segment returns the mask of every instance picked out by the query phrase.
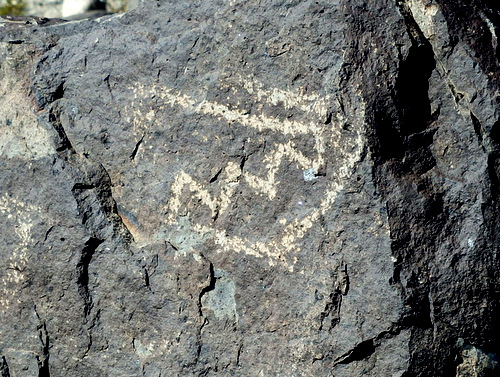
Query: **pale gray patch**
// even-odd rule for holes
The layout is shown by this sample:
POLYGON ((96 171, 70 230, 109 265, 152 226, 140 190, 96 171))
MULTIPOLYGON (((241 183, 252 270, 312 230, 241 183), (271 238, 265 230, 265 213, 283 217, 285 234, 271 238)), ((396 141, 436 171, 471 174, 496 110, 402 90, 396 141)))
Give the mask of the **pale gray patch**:
POLYGON ((314 168, 310 168, 303 171, 303 177, 304 181, 312 181, 316 179, 317 179, 317 175, 318 173, 316 169, 314 168))
POLYGON ((228 273, 221 269, 216 269, 214 272, 215 284, 214 289, 208 292, 202 299, 202 306, 206 309, 211 310, 217 319, 220 320, 228 319, 237 322, 238 320, 238 315, 236 310, 235 293, 235 284, 229 277, 228 273))
POLYGON ((175 248, 177 254, 185 255, 189 253, 192 253, 199 249, 204 243, 207 237, 205 234, 200 234, 193 229, 193 226, 188 216, 177 216, 177 222, 159 232, 158 236, 159 240, 163 238, 175 248))

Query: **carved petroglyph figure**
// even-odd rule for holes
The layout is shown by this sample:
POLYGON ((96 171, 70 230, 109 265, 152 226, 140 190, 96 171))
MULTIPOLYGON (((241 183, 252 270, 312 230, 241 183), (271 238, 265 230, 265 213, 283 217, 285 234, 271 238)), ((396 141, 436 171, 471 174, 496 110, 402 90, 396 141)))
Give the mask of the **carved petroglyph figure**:
MULTIPOLYGON (((230 162, 222 168, 219 179, 220 189, 217 194, 211 193, 206 183, 197 181, 186 169, 179 169, 171 186, 171 196, 165 206, 165 226, 175 225, 180 216, 189 216, 186 193, 207 208, 213 217, 229 211, 239 185, 245 184, 252 188, 258 199, 272 201, 276 199, 280 190, 279 170, 283 163, 294 164, 305 181, 313 181, 312 173, 316 174, 324 166, 327 146, 339 156, 336 166, 330 169, 327 188, 320 203, 306 214, 296 218, 282 217, 277 219, 278 229, 270 240, 253 240, 237 235, 229 235, 225 229, 213 227, 209 222, 190 217, 193 231, 213 240, 221 252, 243 253, 259 258, 266 258, 270 265, 278 264, 292 270, 297 258, 289 254, 299 249, 299 242, 322 216, 331 209, 346 180, 361 157, 363 148, 361 134, 347 139, 341 135, 342 116, 339 112, 336 117, 339 124, 325 124, 332 98, 315 94, 305 94, 299 90, 264 89, 262 84, 242 79, 240 90, 245 91, 260 101, 272 106, 280 106, 302 112, 309 121, 296 121, 268 116, 264 113, 251 114, 219 102, 197 99, 185 93, 181 93, 166 87, 137 85, 132 88, 134 99, 125 111, 136 130, 139 139, 154 120, 154 111, 144 107, 142 99, 157 97, 157 106, 184 110, 211 117, 229 125, 234 123, 262 132, 280 133, 284 141, 268 146, 261 162, 267 172, 263 175, 257 175, 241 169, 236 163, 230 162), (315 158, 307 157, 295 144, 293 140, 298 138, 312 140, 315 158)), ((361 122, 364 114, 359 114, 361 122)))
POLYGON ((1 279, 0 294, 0 307, 4 310, 8 309, 10 304, 16 301, 19 302, 16 297, 15 290, 20 288, 25 278, 24 271, 28 265, 29 259, 28 253, 31 242, 31 230, 33 226, 33 215, 41 212, 39 208, 25 203, 17 197, 5 193, 0 199, 0 216, 5 217, 7 221, 11 223, 15 234, 19 240, 11 250, 10 256, 6 255, 6 259, 3 264, 5 269, 1 279))

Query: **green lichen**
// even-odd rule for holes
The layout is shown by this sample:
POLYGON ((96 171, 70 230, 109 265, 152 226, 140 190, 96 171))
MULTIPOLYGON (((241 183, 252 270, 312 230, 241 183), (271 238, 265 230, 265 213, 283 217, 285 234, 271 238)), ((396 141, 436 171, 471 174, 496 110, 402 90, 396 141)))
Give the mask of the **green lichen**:
POLYGON ((6 0, 4 4, 5 5, 0 6, 0 16, 19 16, 24 15, 24 14, 26 7, 25 3, 21 0, 6 0))
POLYGON ((106 10, 111 13, 123 13, 129 10, 128 7, 128 1, 126 0, 107 0, 106 3, 106 10))

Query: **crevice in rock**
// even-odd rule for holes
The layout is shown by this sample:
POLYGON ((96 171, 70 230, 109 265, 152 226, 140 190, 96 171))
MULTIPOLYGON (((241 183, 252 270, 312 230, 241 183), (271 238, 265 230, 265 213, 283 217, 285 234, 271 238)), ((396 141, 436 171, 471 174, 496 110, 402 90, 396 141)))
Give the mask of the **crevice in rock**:
POLYGON ((214 175, 210 178, 209 183, 213 183, 217 181, 218 179, 218 178, 223 170, 221 167, 214 175))
POLYGON ((324 122, 324 125, 330 125, 332 122, 333 113, 332 112, 328 112, 328 113, 324 122))
MULTIPOLYGON (((358 361, 364 360, 370 358, 375 352, 381 341, 385 340, 390 339, 400 334, 403 327, 398 325, 394 324, 387 330, 382 332, 375 337, 365 340, 356 345, 348 351, 336 358, 333 362, 332 366, 340 364, 348 364, 353 362, 358 361)), ((322 360, 326 358, 324 356, 320 359, 315 360, 322 360)))
POLYGON ((485 133, 485 132, 480 122, 477 117, 476 117, 472 111, 470 111, 470 115, 475 133, 478 139, 479 144, 480 143, 484 151, 483 140, 483 136, 485 133))
POLYGON ((212 263, 213 262, 209 262, 209 280, 208 285, 202 288, 199 295, 198 300, 198 309, 199 315, 202 320, 202 322, 198 329, 196 336, 196 342, 197 346, 195 358, 193 364, 196 365, 199 363, 201 356, 203 344, 202 337, 203 330, 205 326, 209 324, 208 318, 203 314, 203 310, 202 299, 204 295, 211 291, 215 289, 216 280, 214 267, 212 263))
MULTIPOLYGON (((203 345, 202 338, 202 332, 204 328, 208 323, 209 325, 209 320, 205 317, 203 317, 203 321, 198 329, 197 333, 196 334, 196 354, 192 363, 192 365, 197 365, 199 362, 201 357, 203 345)), ((201 307, 200 310, 201 312, 201 307)))
POLYGON ((423 42, 413 40, 408 56, 401 64, 395 86, 394 101, 398 114, 396 128, 402 143, 403 159, 403 171, 420 175, 433 168, 436 163, 430 148, 433 138, 434 130, 429 128, 433 117, 428 93, 429 89, 429 79, 435 67, 434 55, 431 46, 427 41, 423 42))
POLYGON ((493 198, 497 198, 500 194, 500 181, 499 177, 500 169, 500 165, 499 156, 493 153, 488 156, 488 173, 490 181, 490 191, 493 198))
POLYGON ((500 120, 497 120, 493 125, 490 132, 490 135, 489 135, 492 141, 496 143, 496 145, 500 147, 500 120))
POLYGON ((246 154, 244 150, 243 152, 243 156, 241 157, 239 167, 241 172, 243 172, 246 163, 248 159, 251 154, 246 154))
MULTIPOLYGON (((432 112, 429 94, 429 80, 436 67, 436 61, 432 47, 418 26, 404 1, 396 1, 407 29, 404 43, 411 42, 405 56, 402 52, 387 51, 381 60, 392 61, 399 59, 399 64, 386 72, 377 70, 378 77, 365 78, 365 72, 374 72, 371 52, 366 50, 355 55, 357 67, 351 67, 353 79, 363 83, 364 98, 367 104, 366 118, 368 143, 374 163, 374 182, 387 206, 387 215, 390 231, 391 249, 395 262, 391 283, 400 290, 404 309, 397 325, 411 330, 410 350, 411 358, 406 377, 421 376, 446 375, 451 369, 450 358, 441 347, 443 343, 432 339, 433 325, 429 293, 432 280, 430 273, 438 247, 441 243, 448 214, 443 201, 443 195, 426 174, 437 165, 432 150, 436 120, 441 115, 439 111, 432 112)), ((345 353, 340 360, 356 360, 370 355, 377 343, 373 339, 365 341, 353 356, 345 353)), ((361 15, 353 27, 353 34, 359 33, 360 23, 368 23, 374 40, 382 30, 361 15)), ((400 33, 394 33, 392 43, 399 43, 400 33)))
POLYGON ((91 324, 88 326, 87 331, 87 340, 88 338, 86 350, 82 356, 82 359, 88 356, 89 353, 93 343, 93 333, 95 328, 99 323, 100 321, 101 309, 97 309, 97 310, 95 314, 92 319, 91 324))
MULTIPOLYGON (((198 373, 197 377, 207 377, 212 370, 212 367, 209 366, 205 368, 199 373, 198 373)), ((214 371, 215 372, 217 372, 216 368, 214 371)))
POLYGON ((498 232, 500 230, 495 219, 497 217, 493 214, 499 210, 498 205, 498 199, 500 196, 500 120, 498 120, 493 125, 489 134, 489 139, 491 142, 491 146, 488 157, 488 175, 490 187, 490 194, 491 196, 489 201, 485 203, 483 210, 484 215, 488 222, 490 233, 490 238, 495 245, 500 244, 500 237, 498 232))
POLYGON ((373 338, 368 340, 364 341, 357 345, 347 353, 343 355, 336 361, 334 365, 341 364, 348 364, 354 361, 358 361, 369 358, 376 350, 373 338))
POLYGON ((138 152, 139 148, 143 141, 145 136, 145 134, 142 135, 142 136, 136 144, 134 149, 129 157, 132 162, 135 158, 138 152))
POLYGON ((240 359, 243 347, 243 343, 241 343, 238 348, 237 352, 236 361, 236 366, 239 366, 240 364, 240 359))
POLYGON ((127 244, 131 242, 133 238, 119 214, 117 205, 112 196, 111 181, 106 171, 102 165, 92 163, 87 159, 74 156, 75 158, 70 159, 69 169, 70 173, 70 178, 74 180, 72 191, 74 197, 83 223, 93 237, 103 240, 110 239, 119 238, 127 244))
POLYGON ((56 148, 56 152, 60 153, 65 151, 69 151, 72 153, 76 153, 62 125, 60 116, 61 114, 61 109, 57 105, 53 105, 49 110, 48 115, 48 121, 57 133, 58 137, 56 148))
POLYGON ((43 321, 37 328, 39 337, 42 347, 42 356, 36 355, 39 372, 37 377, 50 377, 49 360, 50 356, 50 352, 49 348, 50 340, 45 321, 43 321))
POLYGON ((93 304, 92 297, 89 291, 89 277, 88 273, 89 265, 94 254, 97 248, 103 241, 96 238, 90 238, 85 244, 85 246, 82 251, 81 256, 76 268, 77 274, 77 280, 78 290, 80 295, 84 302, 84 317, 87 318, 92 308, 93 304))
POLYGON ((372 141, 374 156, 380 164, 392 160, 396 165, 396 171, 421 175, 435 166, 435 160, 429 147, 432 142, 435 129, 429 126, 435 121, 438 114, 432 113, 428 94, 429 86, 429 79, 436 65, 432 48, 427 41, 413 39, 407 59, 401 61, 397 79, 391 94, 392 104, 385 98, 371 100, 373 107, 370 122, 373 126, 373 137, 372 141))
POLYGON ((407 58, 401 62, 395 89, 396 90, 395 103, 399 113, 400 135, 407 136, 419 133, 425 130, 431 117, 431 107, 428 95, 429 87, 429 79, 436 65, 431 45, 427 41, 423 43, 413 41, 407 58))
POLYGON ((209 273, 210 275, 209 280, 209 284, 201 290, 200 295, 199 293, 198 304, 199 312, 200 316, 203 316, 202 307, 202 297, 209 292, 214 290, 215 288, 216 280, 214 268, 213 264, 210 261, 209 269, 209 273))
MULTIPOLYGON (((109 73, 103 80, 106 84, 106 86, 109 92, 112 99, 114 99, 114 96, 111 87, 110 83, 110 79, 111 75, 109 73)), ((144 135, 143 136, 144 138, 144 135)), ((142 139, 141 140, 142 142, 142 139)))
POLYGON ((0 369, 1 377, 11 377, 10 372, 5 356, 2 355, 0 363, 0 369))
POLYGON ((500 271, 500 260, 498 252, 498 245, 500 245, 500 225, 498 221, 498 213, 500 213, 500 146, 497 133, 500 124, 496 122, 490 134, 491 148, 487 162, 489 190, 485 190, 484 194, 484 201, 482 205, 482 212, 484 221, 486 228, 487 241, 483 248, 481 259, 485 265, 483 273, 483 282, 488 288, 484 295, 488 303, 487 309, 483 313, 484 318, 480 328, 482 344, 471 340, 471 343, 478 343, 477 346, 490 353, 500 355, 500 342, 496 334, 500 333, 500 324, 498 320, 500 309, 498 298, 500 291, 500 283, 498 277, 498 271, 500 271))
MULTIPOLYGON (((38 105, 42 109, 49 109, 52 104, 64 97, 65 91, 64 87, 65 83, 65 78, 61 76, 49 83, 45 83, 41 84, 35 83, 32 88, 34 94, 38 105)), ((39 60, 35 69, 35 73, 41 72, 45 69, 44 65, 47 61, 50 56, 46 55, 39 60)), ((63 51, 59 50, 50 58, 55 59, 59 58, 63 51)), ((49 54, 51 49, 56 46, 48 46, 46 54, 49 54)))
POLYGON ((93 184, 77 183, 75 183, 72 188, 72 191, 81 190, 91 190, 96 188, 93 184))
POLYGON ((62 81, 56 88, 56 89, 52 95, 52 102, 56 102, 55 101, 60 99, 63 98, 64 94, 64 87, 65 81, 62 81))
POLYGON ((144 284, 149 291, 153 293, 150 283, 150 276, 148 271, 149 270, 145 268, 143 269, 144 273, 144 284))
POLYGON ((54 226, 50 226, 48 230, 46 232, 44 238, 44 242, 48 240, 47 239, 49 235, 52 231, 54 228, 54 226))
POLYGON ((152 276, 156 273, 156 269, 158 266, 158 254, 154 254, 151 258, 149 262, 143 264, 142 266, 144 273, 144 283, 150 292, 154 294, 155 293, 151 285, 151 280, 152 276))
POLYGON ((320 317, 320 324, 319 331, 323 330, 325 326, 325 322, 329 322, 327 330, 330 331, 340 322, 340 314, 342 302, 342 296, 348 295, 349 287, 349 278, 346 264, 343 264, 337 268, 333 275, 334 285, 333 290, 330 294, 329 298, 320 317))
POLYGON ((340 313, 342 298, 342 294, 337 291, 333 291, 330 295, 328 302, 326 303, 324 311, 321 314, 319 331, 323 330, 324 324, 328 318, 329 322, 328 330, 332 330, 340 321, 340 313))

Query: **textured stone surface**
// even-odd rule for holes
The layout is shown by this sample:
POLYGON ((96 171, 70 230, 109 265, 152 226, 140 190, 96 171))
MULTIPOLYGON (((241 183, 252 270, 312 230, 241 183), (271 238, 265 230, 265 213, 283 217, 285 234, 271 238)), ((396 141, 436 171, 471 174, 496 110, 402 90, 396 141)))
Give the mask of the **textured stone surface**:
POLYGON ((2 266, 0 270, 0 351, 2 376, 430 376, 493 376, 498 374, 499 262, 498 258, 499 128, 497 27, 500 16, 493 2, 473 1, 466 6, 457 1, 281 1, 146 2, 127 14, 77 22, 13 19, 0 21, 0 217, 2 266))

